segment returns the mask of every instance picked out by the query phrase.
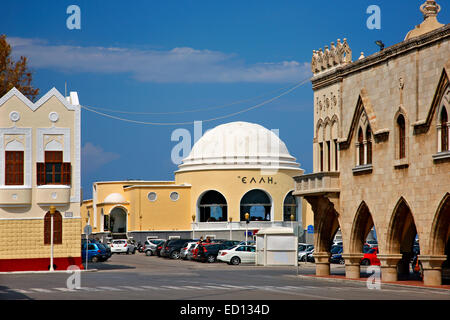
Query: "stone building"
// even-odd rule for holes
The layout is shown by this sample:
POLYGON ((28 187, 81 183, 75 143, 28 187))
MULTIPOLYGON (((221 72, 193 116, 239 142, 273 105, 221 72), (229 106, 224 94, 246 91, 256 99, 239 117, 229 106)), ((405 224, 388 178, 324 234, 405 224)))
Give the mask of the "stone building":
POLYGON ((448 115, 450 111, 450 90, 449 86, 450 64, 450 25, 439 24, 437 16, 441 8, 435 1, 426 1, 421 7, 424 21, 407 34, 403 41, 366 57, 362 54, 358 61, 352 61, 352 52, 346 39, 314 52, 312 61, 314 100, 314 173, 296 177, 296 195, 304 197, 311 205, 314 212, 316 273, 323 276, 330 273, 330 245, 336 232, 340 227, 344 249, 346 277, 359 279, 363 245, 371 229, 376 228, 383 281, 396 281, 409 273, 414 243, 420 243, 420 258, 424 271, 424 283, 428 285, 441 285, 442 266, 449 266, 450 206, 450 160, 448 115))

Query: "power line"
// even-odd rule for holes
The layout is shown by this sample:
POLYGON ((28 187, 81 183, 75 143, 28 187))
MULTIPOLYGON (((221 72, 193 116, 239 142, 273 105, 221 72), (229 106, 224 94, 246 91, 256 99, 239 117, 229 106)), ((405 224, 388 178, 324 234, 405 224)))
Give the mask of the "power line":
POLYGON ((289 86, 282 87, 272 91, 267 92, 261 95, 251 98, 240 100, 226 104, 217 106, 202 108, 195 109, 191 110, 176 111, 168 112, 137 112, 118 110, 104 108, 98 107, 90 107, 90 109, 115 113, 127 114, 142 115, 166 115, 177 114, 192 113, 204 111, 216 110, 250 101, 256 100, 262 97, 267 96, 273 93, 284 90, 292 85, 287 85, 289 86))
MULTIPOLYGON (((288 94, 309 81, 309 77, 289 89, 276 96, 266 100, 262 102, 247 108, 233 113, 222 116, 217 117, 203 120, 198 120, 204 122, 210 122, 227 118, 256 109, 276 100, 283 96, 288 94)), ((129 119, 119 117, 98 111, 92 107, 80 106, 82 108, 86 110, 109 118, 121 121, 138 124, 145 125, 171 126, 176 125, 185 125, 194 124, 194 121, 182 122, 148 122, 129 119)))

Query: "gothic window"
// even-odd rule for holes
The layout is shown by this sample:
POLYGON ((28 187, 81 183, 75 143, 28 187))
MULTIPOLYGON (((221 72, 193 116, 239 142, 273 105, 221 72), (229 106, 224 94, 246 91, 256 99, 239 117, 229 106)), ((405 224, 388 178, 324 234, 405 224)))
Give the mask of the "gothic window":
POLYGON ((24 185, 24 151, 5 151, 5 158, 6 161, 5 166, 5 185, 24 185))
POLYGON ((445 152, 445 151, 449 150, 449 138, 448 119, 448 115, 445 107, 443 107, 441 113, 440 117, 441 135, 441 152, 445 152))
POLYGON ((372 146, 371 129, 369 125, 366 130, 366 147, 367 151, 366 158, 366 164, 372 164, 372 146))
POLYGON ((358 135, 358 143, 357 147, 358 151, 358 165, 364 165, 364 138, 362 128, 359 128, 358 135))
POLYGON ((406 129, 404 116, 400 114, 397 119, 398 133, 398 151, 399 159, 402 159, 406 157, 406 129))

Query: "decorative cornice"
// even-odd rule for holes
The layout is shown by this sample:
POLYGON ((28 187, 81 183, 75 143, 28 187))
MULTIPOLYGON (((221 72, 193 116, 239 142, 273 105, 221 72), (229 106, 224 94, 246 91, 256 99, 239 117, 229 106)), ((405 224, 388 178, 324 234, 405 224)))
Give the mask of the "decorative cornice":
POLYGON ((25 96, 16 88, 12 88, 10 91, 0 98, 0 107, 15 95, 18 98, 33 111, 35 111, 42 105, 51 98, 55 97, 69 110, 74 111, 76 110, 75 106, 69 103, 61 94, 55 87, 50 90, 35 103, 34 103, 25 96))
POLYGON ((340 65, 331 70, 320 73, 316 75, 311 79, 313 87, 313 91, 332 85, 353 73, 360 72, 373 66, 384 62, 397 56, 402 55, 414 50, 418 50, 424 47, 432 45, 440 41, 448 39, 450 36, 450 24, 448 24, 443 27, 423 35, 399 43, 365 58, 345 65, 340 65))

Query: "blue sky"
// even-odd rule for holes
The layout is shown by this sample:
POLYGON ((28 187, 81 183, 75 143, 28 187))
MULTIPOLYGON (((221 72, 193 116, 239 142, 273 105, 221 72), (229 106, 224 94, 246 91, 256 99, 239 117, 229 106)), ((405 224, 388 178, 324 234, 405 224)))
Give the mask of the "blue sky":
MULTIPOLYGON (((419 7, 425 0, 369 1, 362 0, 340 1, 329 0, 319 1, 232 0, 222 1, 185 0, 171 1, 121 1, 113 0, 31 1, 17 0, 3 3, 0 33, 5 33, 13 45, 13 55, 26 55, 34 72, 34 85, 41 89, 41 96, 54 86, 63 94, 66 80, 70 91, 78 91, 81 105, 133 112, 174 112, 219 106, 246 99, 257 98, 246 102, 203 112, 172 115, 151 115, 113 114, 120 117, 149 122, 185 122, 215 118, 244 109, 280 93, 279 89, 288 87, 310 76, 309 72, 312 50, 321 48, 338 39, 347 38, 355 61, 363 50, 366 56, 379 50, 373 41, 380 39, 388 46, 402 41, 409 30, 423 21, 419 7), (66 27, 67 7, 74 4, 81 8, 81 30, 70 30, 66 27), (381 30, 370 30, 365 26, 369 15, 365 11, 371 4, 381 7, 381 30)), ((171 151, 177 142, 171 142, 171 133, 179 127, 193 132, 193 125, 173 126, 149 126, 126 123, 82 111, 82 145, 83 149, 82 184, 85 198, 90 198, 93 181, 129 179, 171 180, 177 167, 171 160, 171 151)), ((307 83, 289 94, 260 108, 223 120, 203 123, 204 131, 228 121, 246 121, 258 123, 270 129, 279 129, 280 136, 306 172, 312 172, 313 104, 311 84, 307 83)), ((443 9, 438 18, 441 23, 449 23, 450 4, 439 1, 443 9)))

